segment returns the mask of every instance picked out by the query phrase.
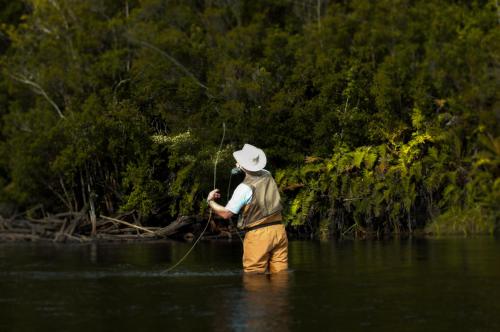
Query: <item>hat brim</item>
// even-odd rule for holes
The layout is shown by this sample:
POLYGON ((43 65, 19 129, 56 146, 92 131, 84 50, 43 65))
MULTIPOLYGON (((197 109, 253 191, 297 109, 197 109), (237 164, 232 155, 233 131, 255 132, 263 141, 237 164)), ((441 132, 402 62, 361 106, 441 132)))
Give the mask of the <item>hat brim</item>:
POLYGON ((233 156, 235 159, 240 165, 244 169, 252 172, 256 172, 261 170, 266 166, 267 160, 266 156, 262 150, 261 149, 258 153, 258 162, 256 163, 252 162, 252 159, 256 158, 256 156, 250 156, 243 150, 240 150, 233 152, 233 156))

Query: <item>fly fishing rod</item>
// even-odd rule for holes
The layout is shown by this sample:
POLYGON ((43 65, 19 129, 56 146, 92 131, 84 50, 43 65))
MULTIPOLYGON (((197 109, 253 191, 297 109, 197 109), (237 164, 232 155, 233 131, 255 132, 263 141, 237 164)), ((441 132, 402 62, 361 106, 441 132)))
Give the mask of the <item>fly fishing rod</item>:
MULTIPOLYGON (((207 229, 209 224, 212 222, 213 212, 212 208, 211 210, 210 208, 209 217, 204 229, 188 251, 186 253, 178 262, 169 268, 163 271, 162 273, 167 273, 171 271, 183 262, 185 259, 191 252, 199 241, 203 236, 207 229)), ((217 152, 214 164, 213 188, 214 190, 216 187, 216 178, 217 166, 219 158, 220 153, 222 149, 223 142, 225 137, 226 127, 224 122, 223 125, 223 133, 222 138, 220 142, 219 148, 217 152)))

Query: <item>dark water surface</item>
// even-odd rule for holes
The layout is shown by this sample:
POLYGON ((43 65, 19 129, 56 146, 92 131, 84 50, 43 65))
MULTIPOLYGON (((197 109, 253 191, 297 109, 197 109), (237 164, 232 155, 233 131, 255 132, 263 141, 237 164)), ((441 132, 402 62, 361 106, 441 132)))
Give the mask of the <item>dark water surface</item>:
POLYGON ((152 243, 63 245, 10 243, 0 244, 0 331, 273 331, 500 331, 500 240, 488 237, 472 238, 445 238, 375 241, 332 241, 326 242, 290 241, 290 272, 271 276, 244 276, 240 271, 242 249, 240 241, 200 243, 184 263, 172 273, 162 274, 164 270, 179 259, 191 246, 186 243, 152 243))

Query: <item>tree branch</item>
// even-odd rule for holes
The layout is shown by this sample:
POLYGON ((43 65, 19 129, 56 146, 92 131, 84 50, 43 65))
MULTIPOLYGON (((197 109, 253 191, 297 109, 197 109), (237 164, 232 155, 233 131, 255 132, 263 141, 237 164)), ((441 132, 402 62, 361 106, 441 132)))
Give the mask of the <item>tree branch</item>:
POLYGON ((152 231, 149 229, 139 226, 126 222, 122 220, 117 219, 102 215, 100 215, 101 218, 115 222, 126 225, 127 226, 141 230, 149 233, 156 234, 154 231, 152 231))
POLYGON ((34 93, 41 95, 52 105, 58 114, 60 118, 65 118, 61 110, 56 103, 52 100, 41 86, 35 82, 30 80, 26 77, 23 75, 16 75, 10 74, 9 76, 13 79, 21 83, 31 86, 34 93))
POLYGON ((209 88, 198 80, 194 74, 192 73, 184 66, 173 57, 164 51, 153 45, 147 42, 133 38, 134 37, 127 36, 127 39, 133 43, 141 45, 151 49, 161 54, 179 68, 187 75, 194 80, 196 84, 206 90, 206 94, 209 98, 213 98, 213 96, 208 92, 209 88))

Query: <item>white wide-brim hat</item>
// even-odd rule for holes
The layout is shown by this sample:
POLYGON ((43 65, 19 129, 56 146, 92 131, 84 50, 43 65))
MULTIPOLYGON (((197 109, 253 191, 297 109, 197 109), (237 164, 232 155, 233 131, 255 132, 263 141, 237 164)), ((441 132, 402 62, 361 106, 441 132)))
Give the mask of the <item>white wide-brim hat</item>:
POLYGON ((248 144, 244 144, 243 149, 233 152, 234 159, 240 164, 240 166, 249 171, 254 172, 262 170, 266 166, 267 158, 264 151, 252 145, 248 144))

